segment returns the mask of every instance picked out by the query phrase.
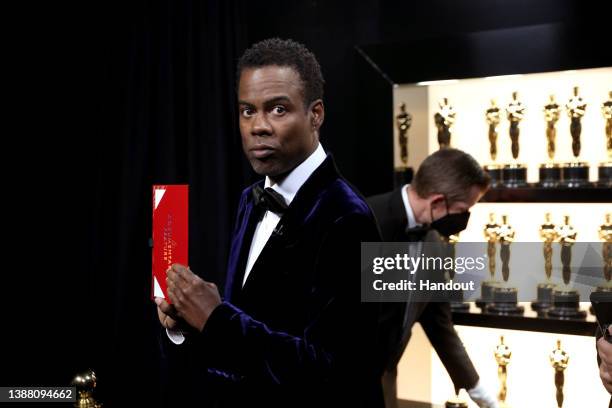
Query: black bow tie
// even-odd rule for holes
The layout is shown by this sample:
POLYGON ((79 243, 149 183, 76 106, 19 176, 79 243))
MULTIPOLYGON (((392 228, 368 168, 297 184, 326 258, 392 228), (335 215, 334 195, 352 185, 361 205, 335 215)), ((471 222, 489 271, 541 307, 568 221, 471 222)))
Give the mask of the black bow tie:
POLYGON ((255 207, 261 216, 267 211, 271 211, 278 214, 284 213, 288 207, 283 196, 270 187, 263 189, 257 185, 252 189, 252 193, 255 207))

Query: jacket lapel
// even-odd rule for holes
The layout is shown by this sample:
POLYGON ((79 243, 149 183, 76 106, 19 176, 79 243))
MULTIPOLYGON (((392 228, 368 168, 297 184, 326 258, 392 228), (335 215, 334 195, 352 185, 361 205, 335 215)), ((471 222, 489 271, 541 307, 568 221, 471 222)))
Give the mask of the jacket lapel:
POLYGON ((395 241, 400 242, 406 240, 405 232, 408 222, 407 216, 402 197, 401 188, 400 188, 393 191, 389 201, 388 202, 388 211, 389 217, 387 221, 390 223, 389 228, 392 232, 390 241, 395 241))
MULTIPOLYGON (((300 234, 297 233, 301 225, 305 223, 307 218, 319 197, 320 193, 326 188, 335 180, 340 177, 331 154, 328 154, 323 163, 315 170, 298 191, 288 208, 279 221, 275 229, 268 240, 254 264, 247 280, 242 290, 242 296, 246 293, 254 280, 258 279, 258 276, 265 273, 266 268, 261 266, 273 264, 277 252, 291 246, 295 245, 300 238, 300 234)), ((247 249, 252 239, 252 232, 247 244, 247 249)), ((246 256, 248 258, 248 249, 246 256)))
POLYGON ((254 209, 254 204, 251 194, 252 188, 247 193, 247 196, 240 223, 234 236, 232 242, 228 264, 225 292, 225 298, 235 303, 239 300, 242 289, 242 284, 249 252, 255 229, 259 220, 257 212, 254 209))

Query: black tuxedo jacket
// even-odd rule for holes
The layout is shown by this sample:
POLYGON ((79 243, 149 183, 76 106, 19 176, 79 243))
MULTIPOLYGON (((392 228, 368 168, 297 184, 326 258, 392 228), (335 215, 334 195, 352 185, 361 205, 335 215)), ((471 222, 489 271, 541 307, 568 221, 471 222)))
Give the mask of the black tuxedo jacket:
MULTIPOLYGON (((418 321, 422 326, 428 338, 448 372, 456 388, 471 389, 478 381, 479 377, 464 347, 453 326, 451 310, 448 302, 412 302, 407 310, 407 303, 385 303, 381 322, 378 327, 385 327, 386 340, 383 344, 386 350, 387 358, 386 369, 391 370, 396 367, 410 339, 412 325, 418 321), (403 323, 407 318, 407 324, 403 323)), ((400 188, 391 192, 368 198, 368 202, 374 213, 384 241, 391 242, 419 241, 430 242, 440 241, 440 236, 436 231, 430 230, 419 235, 409 236, 405 231, 408 222, 400 188)))
MULTIPOLYGON (((377 345, 377 305, 360 303, 360 241, 380 241, 374 218, 363 198, 339 175, 332 158, 328 156, 300 189, 254 264, 243 288, 242 283, 250 246, 258 219, 252 199, 252 186, 244 190, 240 203, 229 257, 224 302, 214 310, 201 333, 186 339, 200 351, 201 364, 208 369, 208 380, 202 386, 202 392, 215 394, 219 405, 234 407, 259 406, 272 407, 383 406, 380 378, 384 364, 377 345)), ((163 347, 177 350, 185 345, 174 346, 165 339, 163 347)))

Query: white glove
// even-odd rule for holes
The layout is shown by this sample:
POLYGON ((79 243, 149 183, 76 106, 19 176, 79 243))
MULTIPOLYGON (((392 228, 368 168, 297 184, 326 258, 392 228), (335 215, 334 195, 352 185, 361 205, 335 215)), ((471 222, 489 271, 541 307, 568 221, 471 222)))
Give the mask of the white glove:
POLYGON ((490 393, 488 389, 478 381, 474 387, 467 391, 471 399, 481 408, 499 408, 498 402, 494 395, 490 393))

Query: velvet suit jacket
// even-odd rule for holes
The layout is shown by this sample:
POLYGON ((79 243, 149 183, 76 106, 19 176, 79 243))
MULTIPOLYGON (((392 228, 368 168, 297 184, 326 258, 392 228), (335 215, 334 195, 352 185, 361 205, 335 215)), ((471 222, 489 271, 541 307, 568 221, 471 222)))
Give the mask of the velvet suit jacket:
MULTIPOLYGON (((599 325, 597 326, 596 335, 596 341, 603 336, 603 334, 601 330, 599 325)), ((596 352, 598 368, 600 366, 602 362, 596 347, 596 352)), ((607 408, 612 408, 612 396, 609 402, 609 407, 607 408)))
MULTIPOLYGON (((243 288, 242 283, 249 251, 258 218, 252 199, 252 186, 244 190, 240 203, 229 256, 224 302, 213 311, 202 332, 186 340, 202 352, 200 357, 214 383, 212 392, 221 406, 241 407, 248 406, 362 406, 372 407, 383 406, 380 378, 383 371, 382 355, 377 351, 377 305, 360 303, 360 242, 380 240, 373 214, 362 198, 339 174, 330 155, 300 188, 254 264, 243 288)), ((183 346, 174 346, 165 340, 165 347, 176 349, 183 346)))
MULTIPOLYGON (((421 324, 428 338, 448 372, 456 388, 471 389, 478 381, 479 377, 463 345, 454 328, 450 306, 449 302, 411 302, 407 311, 407 303, 401 303, 385 304, 381 326, 385 328, 386 337, 385 347, 387 351, 387 369, 391 370, 397 365, 411 337, 411 327, 417 321, 421 324), (408 320, 404 328, 404 319, 408 320)), ((383 240, 389 242, 419 241, 430 242, 440 241, 440 236, 436 231, 432 230, 420 236, 407 236, 405 229, 408 222, 400 188, 391 192, 367 198, 379 225, 383 240)))

